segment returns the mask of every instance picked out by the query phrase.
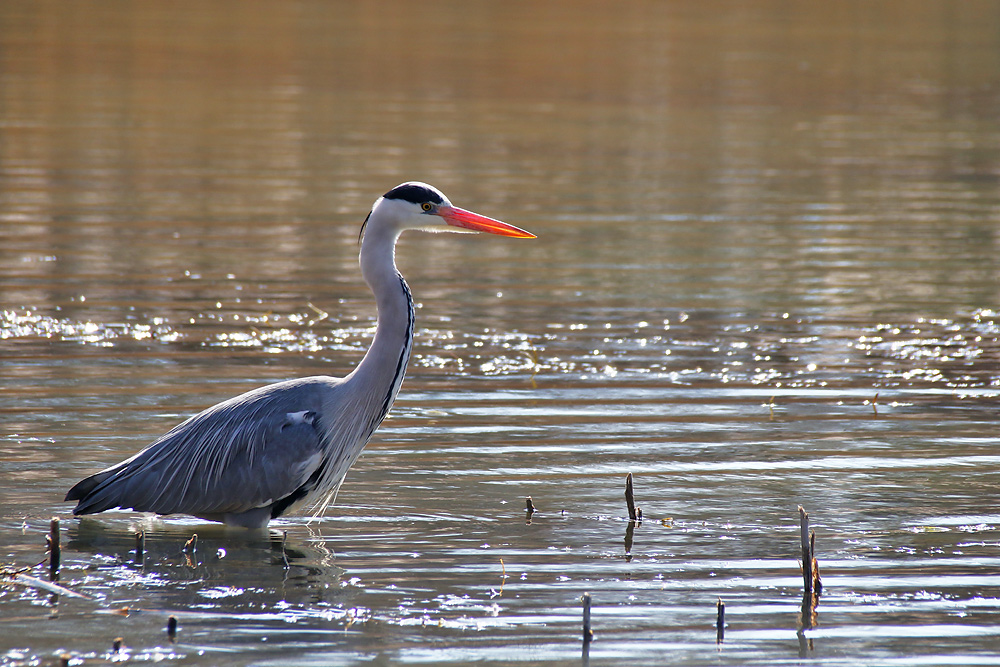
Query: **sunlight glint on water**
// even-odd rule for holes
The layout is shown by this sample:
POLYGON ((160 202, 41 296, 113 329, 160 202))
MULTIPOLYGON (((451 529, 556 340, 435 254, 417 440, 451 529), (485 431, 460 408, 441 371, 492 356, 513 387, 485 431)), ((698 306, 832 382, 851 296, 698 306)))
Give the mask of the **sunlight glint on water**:
POLYGON ((986 2, 777 7, 760 1, 718 8, 666 3, 472 3, 72 5, 11 2, 0 9, 0 247, 0 537, 4 562, 44 580, 45 537, 52 514, 64 517, 62 585, 93 599, 74 598, 23 585, 0 586, 0 664, 113 660, 111 641, 122 636, 127 660, 206 664, 581 664, 580 595, 594 596, 592 664, 799 664, 996 664, 1000 607, 996 406, 1000 391, 998 66, 997 7, 986 2), (243 535, 182 516, 161 520, 120 512, 78 521, 60 500, 73 482, 131 454, 197 410, 267 382, 318 373, 346 374, 363 355, 375 326, 373 304, 357 270, 357 230, 375 196, 409 178, 435 183, 457 203, 539 233, 533 243, 412 233, 401 240, 397 258, 418 303, 414 355, 398 402, 324 518, 285 517, 268 536, 243 535), (811 512, 824 588, 815 627, 800 633, 799 503, 811 512), (630 471, 644 521, 629 527, 622 491, 630 471), (726 602, 726 641, 716 645, 715 603, 726 602), (134 531, 146 529, 145 556, 136 562, 134 531), (176 644, 165 635, 171 614, 180 622, 176 644), (200 536, 195 554, 180 551, 193 532, 200 536))

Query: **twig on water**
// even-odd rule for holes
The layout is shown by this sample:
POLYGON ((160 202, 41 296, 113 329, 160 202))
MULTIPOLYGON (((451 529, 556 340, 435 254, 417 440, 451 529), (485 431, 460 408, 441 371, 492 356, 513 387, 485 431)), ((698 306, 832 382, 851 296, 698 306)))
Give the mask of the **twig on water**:
POLYGON ((540 369, 540 365, 538 361, 536 351, 533 345, 529 341, 530 349, 526 350, 525 353, 531 365, 531 372, 530 381, 532 389, 537 389, 536 377, 540 369))
POLYGON ((317 307, 311 303, 307 303, 307 306, 312 310, 316 317, 308 321, 308 326, 312 326, 319 322, 323 321, 329 317, 329 313, 317 307))
POLYGON ((498 592, 492 589, 491 590, 491 597, 497 597, 502 596, 506 578, 507 578, 506 572, 505 565, 501 557, 499 560, 501 567, 501 584, 498 592))
POLYGON ((879 394, 877 391, 872 399, 870 400, 867 399, 863 401, 863 405, 871 405, 873 412, 873 416, 878 417, 878 402, 879 394))
POLYGON ((48 591, 53 594, 86 599, 94 599, 89 596, 73 591, 61 585, 17 572, 9 574, 4 573, 0 573, 0 576, 13 583, 48 591))

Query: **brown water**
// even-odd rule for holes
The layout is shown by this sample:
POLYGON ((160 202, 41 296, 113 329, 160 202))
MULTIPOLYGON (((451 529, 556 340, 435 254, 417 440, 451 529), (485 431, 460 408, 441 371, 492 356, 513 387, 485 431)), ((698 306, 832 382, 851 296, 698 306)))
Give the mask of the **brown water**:
POLYGON ((990 2, 779 3, 21 2, 0 5, 0 560, 19 568, 41 562, 50 515, 64 517, 62 585, 94 599, 77 599, 22 586, 0 586, 0 665, 49 663, 65 652, 86 664, 110 660, 112 639, 123 636, 127 661, 193 664, 736 664, 1000 664, 1000 458, 997 411, 1000 394, 1000 5, 990 2), (263 383, 312 373, 344 374, 360 359, 373 329, 374 307, 356 267, 358 227, 376 196, 410 178, 431 181, 461 205, 535 231, 538 241, 411 234, 399 244, 399 261, 419 304, 415 355, 396 406, 322 520, 278 520, 269 540, 182 518, 155 520, 124 512, 74 520, 60 498, 75 480, 131 454, 190 413, 263 383), (824 587, 814 628, 799 631, 798 504, 811 511, 824 587), (627 553, 624 478, 630 471, 644 515, 627 553), (580 640, 581 596, 593 594, 596 639, 584 657, 580 640), (727 603, 726 641, 716 644, 715 604, 727 603), (133 530, 147 529, 145 559, 135 563, 133 530), (193 532, 201 539, 190 561, 179 550, 193 532), (175 643, 165 633, 169 614, 181 622, 175 643), (526 522, 525 495, 539 510, 526 522))

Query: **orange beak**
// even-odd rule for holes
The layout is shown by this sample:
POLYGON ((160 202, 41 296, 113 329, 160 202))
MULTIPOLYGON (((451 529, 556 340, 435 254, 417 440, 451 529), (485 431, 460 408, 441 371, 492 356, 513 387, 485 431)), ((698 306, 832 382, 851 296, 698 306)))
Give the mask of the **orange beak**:
POLYGON ((440 206, 436 213, 450 225, 460 228, 517 238, 537 238, 533 234, 517 227, 461 208, 449 206, 440 206))

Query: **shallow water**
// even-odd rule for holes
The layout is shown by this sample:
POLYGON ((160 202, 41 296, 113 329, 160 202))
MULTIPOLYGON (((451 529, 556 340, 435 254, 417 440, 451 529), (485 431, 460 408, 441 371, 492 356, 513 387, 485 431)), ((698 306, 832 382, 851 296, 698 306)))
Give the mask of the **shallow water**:
POLYGON ((194 664, 664 664, 1000 664, 1000 515, 996 409, 1000 386, 999 226, 1000 222, 1000 12, 994 3, 695 4, 505 3, 8 3, 0 11, 0 559, 41 579, 50 516, 63 517, 62 584, 88 600, 15 585, 0 587, 0 664, 34 664, 58 658, 194 664), (249 535, 190 519, 115 513, 77 520, 60 498, 75 481, 134 452, 180 420, 210 404, 270 381, 317 373, 344 374, 361 358, 374 327, 374 307, 356 267, 357 230, 375 196, 409 178, 435 183, 460 205, 535 231, 537 241, 412 233, 401 240, 397 258, 419 304, 414 358, 398 401, 324 517, 279 519, 269 535, 249 535), (824 585, 814 627, 800 631, 799 504, 810 511, 824 585), (582 653, 580 597, 592 593, 595 641, 582 653), (629 471, 645 520, 630 529, 622 492, 629 471), (726 639, 716 644, 716 601, 726 603, 726 639), (136 561, 134 531, 146 530, 145 556, 136 561), (193 532, 200 536, 193 555, 180 551, 193 532), (171 614, 180 622, 175 642, 165 632, 171 614))

